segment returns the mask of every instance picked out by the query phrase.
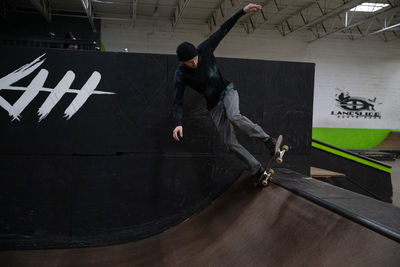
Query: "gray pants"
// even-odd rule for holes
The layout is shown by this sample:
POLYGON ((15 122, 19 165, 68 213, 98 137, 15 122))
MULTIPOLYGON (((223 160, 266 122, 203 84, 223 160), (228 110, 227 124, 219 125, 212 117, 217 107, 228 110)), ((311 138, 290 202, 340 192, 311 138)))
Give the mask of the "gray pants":
POLYGON ((235 134, 234 127, 235 125, 250 137, 254 137, 259 139, 264 142, 269 139, 269 135, 265 133, 261 127, 251 121, 246 117, 240 114, 239 105, 239 99, 238 92, 233 89, 228 90, 223 98, 210 112, 217 129, 223 138, 224 142, 228 147, 230 151, 234 153, 247 165, 251 175, 255 174, 261 166, 260 162, 245 149, 238 141, 235 134))

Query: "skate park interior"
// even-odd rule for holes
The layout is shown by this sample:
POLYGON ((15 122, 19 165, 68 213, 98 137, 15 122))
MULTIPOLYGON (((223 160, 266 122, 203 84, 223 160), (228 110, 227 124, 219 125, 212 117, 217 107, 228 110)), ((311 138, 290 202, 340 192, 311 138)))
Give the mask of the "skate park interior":
MULTIPOLYGON (((396 101, 400 98, 400 58, 399 1, 373 1, 377 10, 380 3, 389 4, 380 11, 373 12, 349 11, 364 1, 254 1, 263 5, 263 14, 243 16, 215 50, 217 61, 223 75, 234 83, 240 95, 240 111, 275 137, 282 133, 289 150, 282 165, 274 165, 276 172, 274 182, 264 188, 253 188, 241 162, 228 152, 213 124, 202 98, 190 89, 185 91, 183 143, 172 140, 173 121, 171 113, 174 71, 179 63, 175 54, 176 46, 184 40, 199 44, 248 1, 167 0, 117 1, 34 1, 3 1, 1 9, 0 42, 2 62, 0 66, 0 94, 2 134, 1 168, 0 266, 296 266, 300 265, 321 266, 397 266, 400 259, 400 112, 396 101), (301 14, 308 14, 309 23, 302 22, 301 14), (65 39, 70 31, 78 40, 65 39)), ((264 164, 270 158, 264 145, 237 131, 239 141, 264 164)))

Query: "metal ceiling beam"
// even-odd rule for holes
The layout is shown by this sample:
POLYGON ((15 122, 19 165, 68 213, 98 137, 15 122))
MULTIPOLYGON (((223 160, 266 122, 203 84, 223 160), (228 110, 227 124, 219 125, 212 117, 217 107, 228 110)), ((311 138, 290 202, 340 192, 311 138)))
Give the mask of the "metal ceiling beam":
POLYGON ((400 23, 398 23, 390 26, 386 26, 381 29, 374 32, 367 34, 370 35, 376 34, 378 33, 393 29, 393 28, 400 27, 400 23))
POLYGON ((396 40, 400 40, 400 33, 399 35, 396 31, 392 31, 393 35, 397 38, 391 40, 391 41, 396 40))
MULTIPOLYGON (((243 25, 245 29, 248 34, 252 32, 260 25, 268 20, 274 15, 268 16, 268 11, 271 9, 266 6, 273 0, 268 0, 266 1, 265 1, 261 4, 262 8, 259 12, 250 13, 245 20, 243 25)), ((278 5, 277 8, 279 9, 278 5)))
MULTIPOLYGON (((366 1, 364 0, 351 0, 346 2, 342 5, 337 7, 331 11, 323 15, 313 19, 312 20, 308 22, 306 21, 302 26, 295 28, 288 33, 288 34, 313 26, 313 25, 321 23, 328 19, 333 17, 341 13, 346 10, 348 10, 366 1)), ((295 16, 298 14, 294 15, 295 16)))
MULTIPOLYGON (((283 24, 290 25, 289 19, 296 15, 296 16, 300 16, 300 17, 304 24, 306 21, 305 17, 302 12, 310 8, 310 6, 317 4, 314 1, 309 3, 306 6, 302 7, 296 11, 295 15, 291 15, 287 16, 283 19, 276 23, 277 25, 276 27, 278 31, 283 35, 281 36, 285 36, 285 30, 283 24)), ((291 28, 293 28, 288 26, 289 31, 291 28)))
POLYGON ((364 33, 361 33, 359 37, 353 39, 356 40, 371 35, 375 35, 377 36, 385 42, 386 42, 390 41, 389 37, 386 33, 387 30, 391 30, 399 26, 399 25, 395 24, 390 26, 386 26, 391 23, 392 20, 395 16, 400 8, 400 6, 396 6, 398 7, 392 8, 386 12, 381 12, 381 14, 379 15, 384 15, 383 21, 381 21, 381 16, 376 16, 371 20, 371 23, 368 28, 364 33), (370 29, 370 27, 375 21, 382 25, 382 28, 378 29, 371 33, 369 33, 370 29), (393 14, 388 18, 388 17, 393 11, 393 14))
POLYGON ((94 23, 93 14, 93 10, 91 0, 81 0, 83 6, 89 20, 89 22, 92 28, 93 32, 95 32, 97 31, 95 26, 94 23))
POLYGON ((138 0, 132 0, 132 23, 134 27, 135 25, 137 14, 137 8, 138 0))
POLYGON ((221 22, 226 21, 227 17, 231 15, 233 11, 233 8, 237 6, 237 4, 241 1, 237 0, 224 0, 222 1, 221 1, 217 8, 212 11, 207 21, 210 32, 211 33, 219 26, 220 26, 221 22))
POLYGON ((400 5, 400 0, 386 0, 387 3, 392 7, 394 7, 400 5))
MULTIPOLYGON (((320 37, 320 34, 318 28, 322 28, 324 33, 326 34, 328 32, 324 24, 325 21, 321 21, 321 22, 314 25, 314 26, 308 29, 318 38, 320 37)), ((327 5, 327 1, 324 2, 324 7, 321 6, 319 2, 316 2, 316 4, 318 8, 323 16, 327 14, 327 11, 329 6, 327 5)), ((340 16, 338 13, 337 16, 340 20, 340 16)), ((346 13, 346 22, 348 17, 346 13)))
MULTIPOLYGON (((314 14, 313 10, 318 9, 321 13, 322 16, 328 13, 330 1, 328 0, 322 0, 316 1, 312 0, 307 3, 294 14, 286 17, 280 21, 276 27, 280 33, 284 36, 286 35, 286 32, 291 33, 293 30, 295 25, 300 21, 300 23, 306 24, 313 19, 318 18, 318 16, 314 14), (322 2, 322 7, 321 5, 322 2)), ((316 37, 319 34, 312 31, 312 32, 316 37)))
POLYGON ((157 0, 156 4, 155 4, 152 17, 153 33, 157 30, 159 25, 160 15, 158 11, 159 7, 159 4, 160 0, 157 0))
POLYGON ((190 1, 191 0, 178 0, 178 2, 175 8, 175 11, 172 17, 172 26, 173 30, 174 30, 181 17, 183 13, 190 1))
MULTIPOLYGON (((382 32, 381 36, 382 34, 383 36, 384 43, 385 42, 389 41, 388 40, 387 36, 385 32, 382 32)), ((378 35, 379 37, 379 34, 378 35)))
POLYGON ((47 22, 51 22, 51 12, 50 5, 48 0, 30 0, 30 1, 41 14, 43 15, 47 22))
MULTIPOLYGON (((373 22, 373 20, 379 16, 380 16, 393 12, 400 10, 400 7, 396 7, 394 8, 390 8, 371 16, 361 20, 357 22, 347 26, 348 27, 343 27, 329 32, 309 42, 312 42, 328 36, 334 34, 338 32, 344 31, 358 26, 365 23, 369 22, 373 22)), ((372 25, 369 25, 368 30, 369 28, 372 25)))
MULTIPOLYGON (((274 0, 274 3, 278 11, 278 13, 282 12, 286 10, 287 10, 288 7, 291 7, 289 5, 285 7, 280 7, 277 2, 278 1, 274 0)), ((283 22, 286 23, 287 26, 290 31, 292 30, 292 28, 288 21, 289 20, 284 19, 283 22)), ((293 5, 295 3, 294 1, 293 5)))

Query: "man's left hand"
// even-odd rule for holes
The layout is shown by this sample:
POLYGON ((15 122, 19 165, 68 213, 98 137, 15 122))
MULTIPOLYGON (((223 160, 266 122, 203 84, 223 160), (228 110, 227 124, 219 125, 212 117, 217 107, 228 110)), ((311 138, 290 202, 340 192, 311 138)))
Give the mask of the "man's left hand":
POLYGON ((248 13, 255 12, 262 9, 262 6, 257 4, 249 3, 251 4, 246 5, 243 9, 245 13, 248 13))

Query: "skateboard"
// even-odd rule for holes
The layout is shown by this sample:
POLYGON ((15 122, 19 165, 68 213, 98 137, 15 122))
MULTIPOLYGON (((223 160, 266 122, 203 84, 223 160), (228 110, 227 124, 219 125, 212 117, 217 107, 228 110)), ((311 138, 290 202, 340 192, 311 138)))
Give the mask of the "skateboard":
POLYGON ((266 165, 264 171, 261 176, 259 180, 260 184, 265 187, 268 186, 272 178, 273 173, 274 175, 274 171, 271 167, 271 164, 275 161, 276 163, 281 164, 283 163, 283 157, 284 155, 289 149, 287 145, 284 145, 281 147, 283 139, 283 135, 279 135, 275 147, 275 152, 266 165))

